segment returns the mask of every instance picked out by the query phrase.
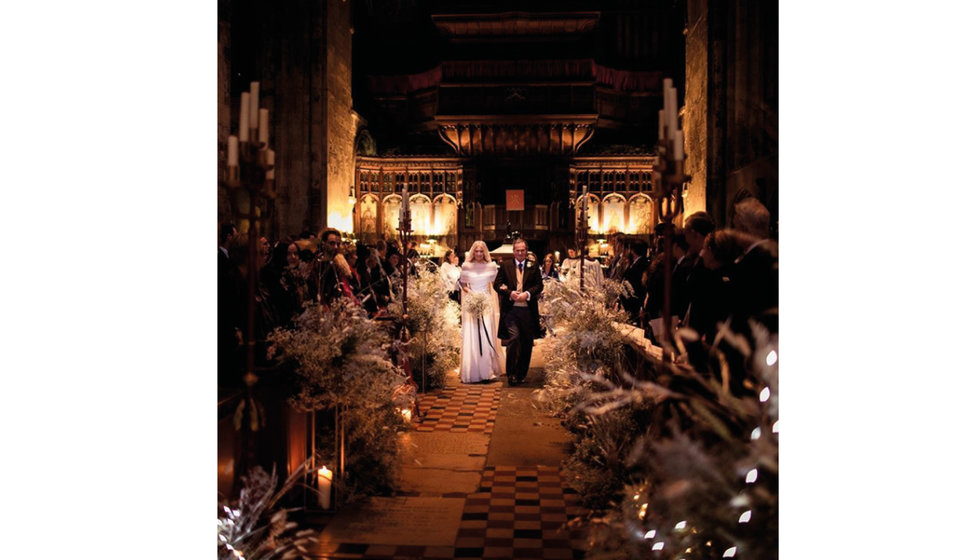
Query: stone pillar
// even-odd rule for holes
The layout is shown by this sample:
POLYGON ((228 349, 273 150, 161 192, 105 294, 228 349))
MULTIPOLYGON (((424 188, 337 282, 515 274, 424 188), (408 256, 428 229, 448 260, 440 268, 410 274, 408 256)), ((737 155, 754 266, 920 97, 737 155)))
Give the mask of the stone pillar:
POLYGON ((353 108, 351 81, 352 48, 351 5, 348 0, 327 0, 326 5, 326 26, 324 30, 326 49, 326 70, 324 78, 326 108, 324 128, 325 134, 326 181, 324 203, 327 225, 346 232, 353 232, 353 205, 349 200, 349 189, 354 184, 355 154, 355 142, 357 121, 353 108))
POLYGON ((692 177, 685 201, 685 216, 698 211, 706 211, 707 201, 708 120, 707 113, 709 73, 707 39, 708 35, 707 22, 707 0, 689 0, 688 5, 688 21, 686 37, 685 92, 684 100, 683 129, 687 158, 685 165, 686 172, 692 177))

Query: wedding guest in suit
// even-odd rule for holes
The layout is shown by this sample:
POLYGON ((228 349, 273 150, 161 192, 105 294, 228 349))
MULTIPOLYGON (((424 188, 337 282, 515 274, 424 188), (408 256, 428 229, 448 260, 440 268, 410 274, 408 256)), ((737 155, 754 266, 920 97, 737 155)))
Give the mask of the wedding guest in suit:
POLYGON ((752 319, 762 322, 772 332, 778 332, 778 244, 769 238, 770 226, 770 212, 758 199, 749 197, 736 204, 733 222, 734 229, 746 234, 748 240, 743 242, 743 251, 734 259, 733 274, 733 308, 734 320, 733 328, 749 335, 748 320, 752 319))
POLYGON ((527 262, 527 243, 522 239, 516 239, 513 244, 513 259, 502 260, 493 285, 499 296, 501 316, 497 335, 506 349, 506 372, 510 385, 518 385, 525 382, 535 339, 540 337, 540 317, 538 309, 538 299, 543 289, 543 283, 540 270, 535 264, 527 262))
POLYGON ((624 282, 630 285, 631 293, 620 297, 620 304, 630 317, 630 323, 639 324, 642 305, 646 295, 646 288, 643 277, 649 266, 649 261, 646 257, 648 246, 644 240, 637 238, 629 240, 628 247, 630 264, 624 273, 624 282))
MULTIPOLYGON (((682 319, 687 307, 686 279, 692 265, 687 253, 689 247, 682 233, 676 230, 671 237, 671 251, 670 316, 682 319)), ((664 295, 666 289, 665 274, 665 255, 653 262, 648 270, 646 283, 647 295, 644 305, 644 329, 648 339, 657 343, 659 342, 650 328, 649 321, 663 317, 664 295)))
POLYGON ((339 231, 333 228, 325 228, 320 236, 321 242, 321 252, 317 262, 318 270, 316 276, 318 281, 317 288, 318 300, 324 304, 329 304, 342 293, 341 280, 336 269, 337 262, 335 258, 341 249, 341 236, 339 231))
POLYGON ((702 335, 713 330, 717 303, 717 294, 713 291, 720 280, 718 273, 705 267, 701 254, 706 237, 715 230, 715 224, 706 212, 701 211, 689 215, 685 221, 684 236, 689 245, 688 257, 691 261, 691 267, 685 282, 688 296, 688 308, 681 317, 687 320, 686 324, 702 335))

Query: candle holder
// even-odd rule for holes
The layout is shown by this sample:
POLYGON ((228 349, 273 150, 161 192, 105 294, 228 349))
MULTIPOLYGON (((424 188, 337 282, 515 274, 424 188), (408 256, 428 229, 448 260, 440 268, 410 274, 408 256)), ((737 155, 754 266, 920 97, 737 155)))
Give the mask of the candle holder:
POLYGON ((662 325, 661 340, 665 360, 672 360, 677 353, 673 340, 673 323, 670 305, 671 276, 672 272, 671 262, 675 219, 683 214, 684 206, 684 186, 692 179, 684 171, 684 155, 682 150, 679 159, 668 157, 677 155, 675 143, 667 134, 662 134, 656 148, 658 157, 654 167, 654 176, 659 179, 655 189, 657 220, 665 224, 663 257, 664 267, 664 302, 661 314, 662 325))

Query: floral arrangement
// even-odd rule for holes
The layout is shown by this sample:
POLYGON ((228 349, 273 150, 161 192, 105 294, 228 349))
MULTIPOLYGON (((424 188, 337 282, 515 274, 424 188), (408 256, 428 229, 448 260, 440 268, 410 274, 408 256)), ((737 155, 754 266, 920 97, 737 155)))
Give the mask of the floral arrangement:
POLYGON ((490 308, 489 294, 487 292, 469 291, 463 298, 465 302, 463 308, 465 312, 477 318, 482 317, 486 311, 490 308))
MULTIPOLYGON (((300 411, 315 411, 335 407, 341 411, 346 445, 346 479, 337 481, 346 501, 354 501, 364 496, 388 492, 392 486, 397 454, 397 431, 405 427, 393 401, 404 380, 395 368, 389 355, 390 335, 347 298, 338 298, 329 308, 311 303, 297 319, 295 329, 278 329, 270 335, 271 353, 277 353, 284 371, 291 372, 294 390, 288 401, 300 411)), ((329 422, 318 427, 318 464, 336 462, 333 452, 337 426, 329 422)))
POLYGON ((297 469, 284 483, 281 489, 276 491, 276 472, 274 466, 270 476, 260 467, 254 467, 243 479, 243 486, 238 500, 233 503, 219 502, 217 522, 218 560, 237 560, 243 558, 255 560, 272 560, 294 558, 313 559, 315 552, 314 548, 317 543, 314 529, 297 530, 297 523, 288 521, 288 509, 273 510, 279 501, 305 473, 305 468, 297 469))
POLYGON ((418 277, 409 277, 407 304, 407 310, 403 309, 400 299, 390 305, 391 312, 397 316, 408 314, 407 325, 412 337, 408 345, 412 372, 420 386, 422 385, 421 373, 423 360, 425 360, 425 390, 444 387, 446 374, 459 365, 462 337, 460 327, 460 307, 449 298, 439 273, 424 267, 418 267, 418 277))
POLYGON ((581 295, 574 287, 549 282, 541 303, 555 345, 546 368, 546 384, 540 395, 576 437, 575 452, 564 465, 566 478, 593 510, 589 558, 769 558, 774 554, 778 532, 778 338, 754 323, 751 341, 723 325, 710 345, 702 343, 695 332, 682 328, 674 338, 679 353, 676 363, 637 363, 638 353, 627 350, 628 342, 614 322, 622 320, 611 303, 616 299, 615 287, 581 295))

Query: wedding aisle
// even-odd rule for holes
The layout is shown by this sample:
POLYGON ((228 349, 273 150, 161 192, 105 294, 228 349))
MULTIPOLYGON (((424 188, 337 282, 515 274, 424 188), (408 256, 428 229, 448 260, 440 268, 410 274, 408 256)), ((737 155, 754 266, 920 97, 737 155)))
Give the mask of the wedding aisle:
POLYGON ((498 381, 486 384, 463 385, 452 374, 446 388, 420 396, 421 422, 401 437, 401 460, 395 496, 374 498, 364 504, 341 509, 321 531, 318 558, 380 559, 385 558, 538 558, 571 559, 584 557, 584 531, 567 528, 568 521, 583 513, 577 494, 568 487, 558 468, 568 452, 568 433, 533 401, 533 390, 543 385, 543 355, 549 352, 547 338, 535 346, 527 384, 512 388, 498 381))

